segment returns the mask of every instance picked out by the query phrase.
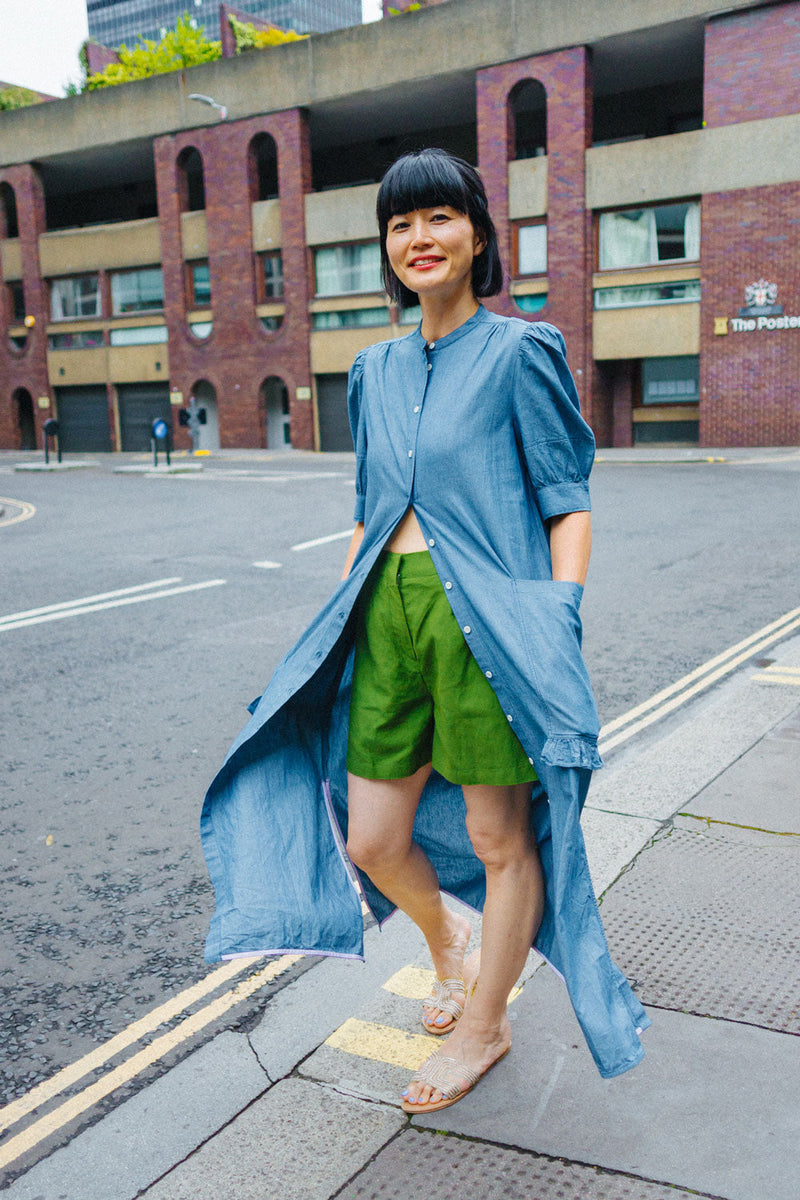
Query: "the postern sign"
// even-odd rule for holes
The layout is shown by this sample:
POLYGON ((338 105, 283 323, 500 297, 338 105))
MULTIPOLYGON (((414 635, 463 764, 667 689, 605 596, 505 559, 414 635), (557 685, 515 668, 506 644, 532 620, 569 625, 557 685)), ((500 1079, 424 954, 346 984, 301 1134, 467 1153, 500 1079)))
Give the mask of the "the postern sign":
POLYGON ((735 333, 770 331, 800 328, 800 315, 785 315, 783 307, 777 304, 778 289, 777 285, 764 279, 760 279, 746 286, 744 290, 745 305, 739 309, 737 317, 714 317, 714 335, 724 335, 730 332, 735 333))

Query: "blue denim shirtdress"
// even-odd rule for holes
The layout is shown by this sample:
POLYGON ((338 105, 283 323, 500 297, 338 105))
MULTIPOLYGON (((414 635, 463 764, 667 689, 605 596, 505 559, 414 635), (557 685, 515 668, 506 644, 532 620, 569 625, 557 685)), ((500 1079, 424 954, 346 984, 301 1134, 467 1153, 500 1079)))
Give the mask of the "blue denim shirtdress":
MULTIPOLYGON (((582 416, 560 333, 547 324, 497 316, 480 307, 472 318, 432 345, 419 332, 360 351, 350 372, 348 400, 356 455, 356 520, 365 522, 364 537, 351 571, 279 666, 207 793, 200 822, 204 848, 218 903, 206 945, 207 960, 290 950, 363 958, 362 894, 379 922, 389 917, 394 907, 347 858, 347 728, 356 599, 379 553, 411 503, 465 639, 538 773, 531 811, 546 881, 545 915, 534 945, 563 978, 600 1075, 612 1077, 634 1066, 644 1053, 638 1036, 651 1022, 609 954, 591 882, 579 819, 593 769, 602 766, 597 752, 598 718, 581 650, 580 585, 553 581, 546 522, 556 515, 590 509, 588 481, 595 441, 582 416)), ((443 890, 480 910, 485 896, 485 875, 466 834, 463 792, 433 772, 418 809, 414 835, 434 864, 443 890)))

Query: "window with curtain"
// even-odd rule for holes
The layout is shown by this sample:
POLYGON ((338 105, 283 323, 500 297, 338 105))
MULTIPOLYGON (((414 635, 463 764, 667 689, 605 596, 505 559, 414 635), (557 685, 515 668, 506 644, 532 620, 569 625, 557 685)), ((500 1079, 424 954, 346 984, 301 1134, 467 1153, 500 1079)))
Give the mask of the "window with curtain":
POLYGON ((601 214, 599 220, 599 270, 653 265, 676 260, 698 260, 700 253, 700 203, 695 201, 636 209, 629 209, 601 214))
POLYGON ((380 268, 380 248, 378 242, 342 245, 320 248, 315 251, 316 294, 320 296, 359 293, 383 292, 380 268))
POLYGON ((280 252, 272 252, 262 255, 263 273, 263 288, 265 300, 269 300, 282 298, 284 294, 284 285, 282 261, 282 256, 280 252))
POLYGON ((116 315, 162 309, 164 304, 163 274, 160 267, 121 272, 112 274, 111 279, 112 313, 116 315))
POLYGON ((547 225, 541 222, 534 224, 518 226, 516 232, 517 249, 516 274, 521 275, 528 275, 545 274, 547 270, 547 225))
POLYGON ((51 309, 51 319, 54 321, 101 316, 101 300, 99 286, 99 278, 97 274, 92 274, 53 280, 50 285, 51 309))

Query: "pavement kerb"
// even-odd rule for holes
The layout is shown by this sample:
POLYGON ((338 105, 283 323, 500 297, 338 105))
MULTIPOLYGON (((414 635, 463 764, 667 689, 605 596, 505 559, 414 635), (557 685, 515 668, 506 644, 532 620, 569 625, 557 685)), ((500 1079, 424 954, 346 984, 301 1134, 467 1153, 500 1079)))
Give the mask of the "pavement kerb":
MULTIPOLYGON (((219 1131, 235 1124, 240 1146, 250 1117, 281 1079, 291 1084, 307 1106, 307 1119, 282 1129, 282 1145, 287 1162, 303 1153, 315 1121, 313 1098, 334 1092, 356 1106, 349 1113, 385 1111, 388 1117, 372 1123, 362 1167, 407 1123, 382 1087, 368 1092, 359 1081, 331 1080, 326 1042, 336 1028, 353 1015, 369 1014, 372 997, 397 967, 423 955, 421 936, 404 918, 394 918, 381 935, 375 928, 367 932, 368 958, 365 966, 327 959, 274 996, 260 1024, 247 1036, 225 1032, 15 1181, 6 1191, 10 1200, 79 1200, 64 1188, 65 1179, 83 1179, 80 1200, 129 1200, 144 1194, 155 1200, 176 1200, 184 1194, 198 1200, 196 1163, 214 1168, 216 1197, 247 1196, 246 1190, 226 1191, 225 1161, 213 1148, 219 1131), (242 1090, 214 1112, 222 1095, 230 1095, 231 1065, 240 1055, 242 1090), (118 1152, 120 1143, 141 1147, 136 1166, 118 1152)), ((615 752, 592 786, 584 820, 592 874, 598 894, 608 893, 649 844, 714 781, 718 780, 800 705, 800 692, 796 686, 766 687, 758 681, 758 669, 752 662, 739 669, 733 677, 615 752)), ((535 990, 558 1008, 563 998, 553 992, 551 972, 540 971, 522 995, 525 1003, 514 1017, 522 1030, 535 990)), ((453 1118, 435 1125, 478 1138, 470 1098, 449 1111, 453 1118)), ((800 636, 773 646, 769 656, 784 667, 800 668, 800 636)), ((331 1195, 354 1174, 348 1159, 348 1175, 330 1179, 330 1191, 298 1192, 306 1200, 331 1195)), ((671 1036, 680 1040, 682 1027, 673 1023, 671 1036)))

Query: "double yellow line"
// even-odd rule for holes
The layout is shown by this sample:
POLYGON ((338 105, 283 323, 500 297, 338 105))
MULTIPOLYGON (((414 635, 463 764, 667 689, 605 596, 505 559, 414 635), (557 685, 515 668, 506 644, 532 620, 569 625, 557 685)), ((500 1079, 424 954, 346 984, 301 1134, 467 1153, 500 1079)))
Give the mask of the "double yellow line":
POLYGON ((800 608, 796 608, 705 663, 646 701, 605 725, 600 732, 600 752, 606 753, 670 713, 767 647, 800 627, 800 608))
MULTIPOLYGON (((201 1009, 181 1022, 80 1092, 41 1117, 0 1147, 0 1169, 7 1166, 110 1094, 127 1083, 151 1065, 287 970, 303 956, 299 955, 283 955, 240 981, 201 1009)), ((250 966, 253 960, 237 958, 214 971, 198 983, 176 995, 127 1027, 107 1042, 0 1110, 0 1132, 10 1128, 88 1074, 103 1066, 147 1035, 206 997, 250 966)))

